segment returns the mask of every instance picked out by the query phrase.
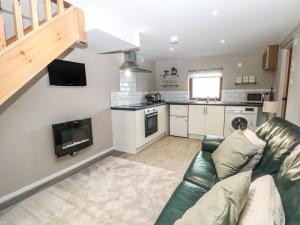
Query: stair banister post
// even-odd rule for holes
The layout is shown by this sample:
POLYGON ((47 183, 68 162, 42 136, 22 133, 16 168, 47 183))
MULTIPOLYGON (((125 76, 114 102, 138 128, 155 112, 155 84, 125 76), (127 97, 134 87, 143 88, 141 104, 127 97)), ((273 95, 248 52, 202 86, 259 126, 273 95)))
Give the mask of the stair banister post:
POLYGON ((3 13, 1 5, 1 0, 0 3, 0 51, 6 47, 6 39, 4 25, 4 20, 3 13))
POLYGON ((38 17, 38 13, 37 0, 30 0, 30 8, 31 18, 32 30, 35 30, 39 25, 38 17))
POLYGON ((14 17, 15 29, 17 40, 18 40, 24 36, 24 31, 22 17, 22 12, 20 0, 13 0, 13 7, 14 17))
POLYGON ((58 14, 59 14, 63 13, 64 9, 64 1, 62 0, 57 0, 57 4, 58 14))
POLYGON ((44 0, 45 10, 45 20, 46 22, 52 19, 52 13, 51 4, 51 0, 44 0))

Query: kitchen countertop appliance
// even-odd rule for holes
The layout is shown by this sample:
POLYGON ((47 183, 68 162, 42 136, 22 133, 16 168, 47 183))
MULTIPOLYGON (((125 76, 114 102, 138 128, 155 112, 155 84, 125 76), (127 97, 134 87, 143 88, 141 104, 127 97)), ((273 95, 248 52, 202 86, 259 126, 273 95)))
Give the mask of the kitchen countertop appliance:
POLYGON ((158 103, 162 101, 161 96, 162 95, 158 92, 154 93, 151 93, 149 90, 149 93, 145 95, 145 97, 148 103, 158 103))

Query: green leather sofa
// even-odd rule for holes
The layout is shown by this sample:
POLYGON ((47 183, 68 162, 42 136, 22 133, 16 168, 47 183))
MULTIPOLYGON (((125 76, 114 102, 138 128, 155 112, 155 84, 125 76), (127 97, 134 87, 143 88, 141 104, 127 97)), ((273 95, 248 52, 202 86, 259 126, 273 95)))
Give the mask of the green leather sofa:
MULTIPOLYGON (((293 163, 298 163, 285 174, 280 173, 281 167, 283 162, 290 153, 294 150, 296 146, 300 144, 300 128, 297 126, 283 119, 275 117, 263 124, 256 132, 257 136, 266 141, 267 145, 260 163, 256 167, 253 172, 253 179, 270 173, 274 178, 276 184, 281 195, 282 200, 286 217, 286 225, 300 225, 300 154, 293 157, 293 163)), ((223 137, 211 136, 207 135, 204 139, 201 151, 196 155, 186 172, 182 181, 174 192, 154 225, 172 225, 184 214, 186 210, 193 206, 218 180, 215 168, 211 158, 212 153, 216 150, 219 145, 224 139, 223 137)))

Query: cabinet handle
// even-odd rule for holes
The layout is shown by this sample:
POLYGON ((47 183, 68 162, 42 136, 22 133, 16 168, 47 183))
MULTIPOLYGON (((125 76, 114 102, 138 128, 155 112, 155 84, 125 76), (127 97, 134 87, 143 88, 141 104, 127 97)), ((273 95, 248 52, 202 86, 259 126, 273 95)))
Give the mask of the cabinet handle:
POLYGON ((206 116, 207 114, 207 106, 206 108, 206 116))
POLYGON ((203 107, 203 113, 205 116, 205 107, 203 107))

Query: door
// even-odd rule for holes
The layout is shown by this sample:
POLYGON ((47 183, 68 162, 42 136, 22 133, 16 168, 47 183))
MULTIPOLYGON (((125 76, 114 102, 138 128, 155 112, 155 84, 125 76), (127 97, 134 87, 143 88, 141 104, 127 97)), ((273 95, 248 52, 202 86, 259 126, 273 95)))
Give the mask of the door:
POLYGON ((209 135, 224 136, 224 125, 225 107, 223 106, 206 106, 206 134, 209 135))
POLYGON ((206 125, 206 120, 205 116, 206 110, 206 106, 200 105, 190 105, 189 108, 189 129, 188 127, 189 132, 188 132, 189 134, 198 135, 205 135, 206 125))
POLYGON ((181 116, 170 116, 170 135, 174 136, 183 137, 187 137, 187 117, 181 116))
POLYGON ((291 67, 292 55, 293 49, 294 48, 290 47, 287 52, 286 70, 285 75, 284 83, 284 87, 282 101, 282 107, 281 114, 282 118, 285 118, 286 114, 287 103, 288 97, 289 84, 290 78, 291 67))

